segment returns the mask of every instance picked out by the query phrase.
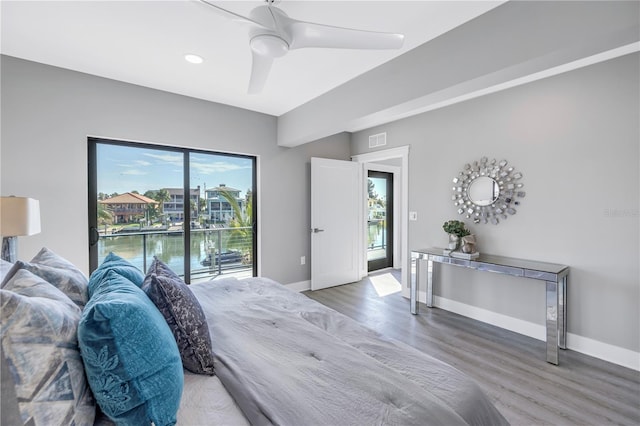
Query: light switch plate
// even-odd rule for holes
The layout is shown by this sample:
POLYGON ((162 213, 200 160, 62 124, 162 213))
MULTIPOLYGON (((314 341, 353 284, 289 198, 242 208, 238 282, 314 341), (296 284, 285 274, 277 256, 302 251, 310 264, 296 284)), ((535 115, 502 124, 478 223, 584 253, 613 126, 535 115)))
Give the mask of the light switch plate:
POLYGON ((409 220, 412 221, 417 221, 418 213, 414 211, 410 211, 412 212, 409 212, 409 220))

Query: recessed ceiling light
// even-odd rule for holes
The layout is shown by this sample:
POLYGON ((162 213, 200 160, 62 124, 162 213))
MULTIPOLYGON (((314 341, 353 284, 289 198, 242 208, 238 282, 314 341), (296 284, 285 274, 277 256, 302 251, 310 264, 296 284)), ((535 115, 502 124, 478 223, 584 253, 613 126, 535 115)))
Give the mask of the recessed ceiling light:
POLYGON ((200 56, 193 54, 186 54, 184 57, 185 60, 191 63, 196 64, 200 64, 203 62, 203 58, 200 56))

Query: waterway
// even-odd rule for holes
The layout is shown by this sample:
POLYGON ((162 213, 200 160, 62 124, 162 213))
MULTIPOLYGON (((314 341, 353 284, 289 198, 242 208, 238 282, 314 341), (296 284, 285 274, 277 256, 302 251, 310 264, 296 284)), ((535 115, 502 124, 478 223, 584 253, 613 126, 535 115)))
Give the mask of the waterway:
MULTIPOLYGON (((126 259, 141 270, 145 271, 156 256, 180 276, 184 276, 184 236, 180 231, 170 233, 156 233, 125 235, 101 235, 98 244, 98 259, 99 265, 111 251, 126 259)), ((189 262, 192 275, 198 275, 217 274, 217 266, 202 266, 200 262, 205 258, 208 253, 214 252, 217 248, 221 248, 223 252, 227 250, 225 242, 225 236, 222 230, 209 230, 191 233, 189 262)), ((250 268, 250 265, 237 264, 222 265, 227 269, 231 268, 246 267, 250 268)))

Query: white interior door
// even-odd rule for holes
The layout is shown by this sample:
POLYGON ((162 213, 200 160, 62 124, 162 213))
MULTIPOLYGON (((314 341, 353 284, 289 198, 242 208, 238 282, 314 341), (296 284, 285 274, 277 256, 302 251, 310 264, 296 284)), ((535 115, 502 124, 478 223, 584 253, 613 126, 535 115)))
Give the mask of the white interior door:
POLYGON ((311 289, 315 290, 357 281, 359 277, 360 247, 360 233, 362 165, 355 162, 315 158, 311 158, 311 289))

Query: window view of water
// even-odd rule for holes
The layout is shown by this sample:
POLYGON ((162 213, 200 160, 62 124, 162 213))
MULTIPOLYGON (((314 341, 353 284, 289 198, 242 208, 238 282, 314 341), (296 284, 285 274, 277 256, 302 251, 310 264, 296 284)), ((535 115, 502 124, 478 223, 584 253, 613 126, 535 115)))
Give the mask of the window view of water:
POLYGON ((381 249, 385 248, 387 243, 386 232, 386 227, 384 224, 384 219, 369 220, 368 229, 369 250, 377 249, 381 249))
MULTIPOLYGON (((148 267, 156 256, 180 276, 184 276, 184 238, 183 233, 173 232, 151 232, 147 233, 136 233, 128 235, 102 235, 98 243, 99 264, 111 251, 126 259, 141 270, 146 271, 148 267)), ((192 231, 191 235, 189 260, 192 278, 210 278, 228 273, 252 269, 251 258, 247 255, 251 245, 249 240, 244 246, 229 245, 230 229, 221 229, 192 231)))
POLYGON ((254 241, 253 228, 256 220, 254 207, 255 157, 193 150, 182 148, 95 139, 90 138, 90 168, 96 169, 90 175, 90 187, 96 187, 95 200, 89 205, 93 216, 90 249, 92 269, 96 268, 111 251, 145 271, 156 256, 187 282, 193 279, 209 278, 233 272, 244 271, 254 275, 254 241), (189 233, 189 246, 185 247, 185 232, 189 233), (188 188, 184 178, 187 171, 189 178, 188 188))

